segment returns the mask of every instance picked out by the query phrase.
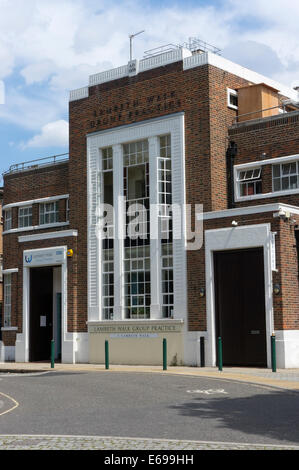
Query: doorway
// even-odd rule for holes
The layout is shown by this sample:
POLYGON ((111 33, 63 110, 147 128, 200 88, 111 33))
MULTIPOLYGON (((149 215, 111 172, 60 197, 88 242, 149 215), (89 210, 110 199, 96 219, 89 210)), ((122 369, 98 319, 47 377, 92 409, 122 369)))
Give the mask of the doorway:
POLYGON ((216 335, 221 337, 223 342, 223 364, 227 366, 242 366, 267 367, 267 352, 265 294, 264 267, 264 256, 262 248, 254 248, 229 251, 214 252, 215 294, 216 316, 216 335))

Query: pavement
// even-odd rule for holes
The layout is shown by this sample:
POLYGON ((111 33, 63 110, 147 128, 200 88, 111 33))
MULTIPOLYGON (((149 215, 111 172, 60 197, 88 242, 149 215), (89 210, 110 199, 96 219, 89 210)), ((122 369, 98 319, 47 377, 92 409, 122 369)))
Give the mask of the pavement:
POLYGON ((217 368, 170 367, 164 372, 161 366, 137 366, 111 365, 108 372, 103 364, 55 364, 54 372, 49 363, 0 363, 0 449, 5 450, 102 450, 107 451, 126 450, 161 451, 240 450, 299 450, 298 411, 299 369, 279 370, 275 373, 268 369, 238 368, 224 368, 221 373, 217 368), (69 435, 76 431, 82 435, 69 435), (120 384, 118 374, 122 375, 120 384))
MULTIPOLYGON (((237 381, 274 387, 289 390, 299 390, 299 369, 279 369, 274 373, 271 369, 253 368, 226 367, 220 372, 217 368, 181 367, 168 367, 167 371, 163 371, 162 366, 142 366, 120 365, 110 365, 109 371, 113 372, 150 373, 199 377, 208 377, 231 381, 237 381)), ((50 363, 13 363, 8 362, 4 363, 0 363, 0 373, 18 373, 22 374, 27 373, 45 372, 53 371, 50 363)), ((106 372, 105 365, 95 364, 60 364, 55 364, 54 371, 75 372, 106 372)))

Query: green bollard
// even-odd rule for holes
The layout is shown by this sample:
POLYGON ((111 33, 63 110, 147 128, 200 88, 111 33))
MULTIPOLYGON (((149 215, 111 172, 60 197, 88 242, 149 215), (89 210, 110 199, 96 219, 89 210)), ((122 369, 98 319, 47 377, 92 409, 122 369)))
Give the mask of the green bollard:
POLYGON ((51 342, 51 368, 54 369, 55 365, 55 342, 53 339, 51 342))
POLYGON ((163 339, 163 370, 166 371, 167 369, 167 340, 165 339, 163 339))
POLYGON ((107 339, 105 342, 105 366, 106 370, 109 370, 109 343, 107 339))
POLYGON ((220 336, 218 339, 218 367, 219 371, 222 371, 223 369, 223 352, 222 339, 220 336))
POLYGON ((275 373, 277 372, 276 359, 276 337, 274 332, 271 337, 271 349, 272 367, 272 372, 275 373))

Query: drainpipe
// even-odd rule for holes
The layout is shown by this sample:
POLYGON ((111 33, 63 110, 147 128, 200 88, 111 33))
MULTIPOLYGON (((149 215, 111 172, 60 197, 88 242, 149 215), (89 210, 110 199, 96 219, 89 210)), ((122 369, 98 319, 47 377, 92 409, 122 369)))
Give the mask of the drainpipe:
POLYGON ((237 154, 237 144, 234 142, 230 142, 226 153, 227 165, 227 179, 228 201, 228 208, 230 209, 235 208, 235 204, 234 177, 234 161, 237 154))

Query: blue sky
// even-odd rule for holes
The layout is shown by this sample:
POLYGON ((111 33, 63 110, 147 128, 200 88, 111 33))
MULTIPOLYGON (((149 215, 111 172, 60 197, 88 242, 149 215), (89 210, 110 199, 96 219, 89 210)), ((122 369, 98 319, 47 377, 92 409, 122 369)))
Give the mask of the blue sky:
POLYGON ((292 0, 272 0, 270 9, 268 0, 224 0, 181 1, 159 0, 14 0, 0 0, 0 104, 1 100, 1 83, 5 85, 5 103, 0 105, 0 133, 1 157, 0 172, 7 170, 11 164, 66 152, 68 148, 68 91, 86 85, 90 74, 125 64, 128 60, 129 48, 128 34, 145 29, 145 33, 136 38, 134 45, 134 55, 141 59, 144 51, 168 43, 180 44, 190 37, 197 37, 222 49, 225 57, 255 70, 291 87, 299 84, 299 39, 298 32, 299 2, 292 0))

